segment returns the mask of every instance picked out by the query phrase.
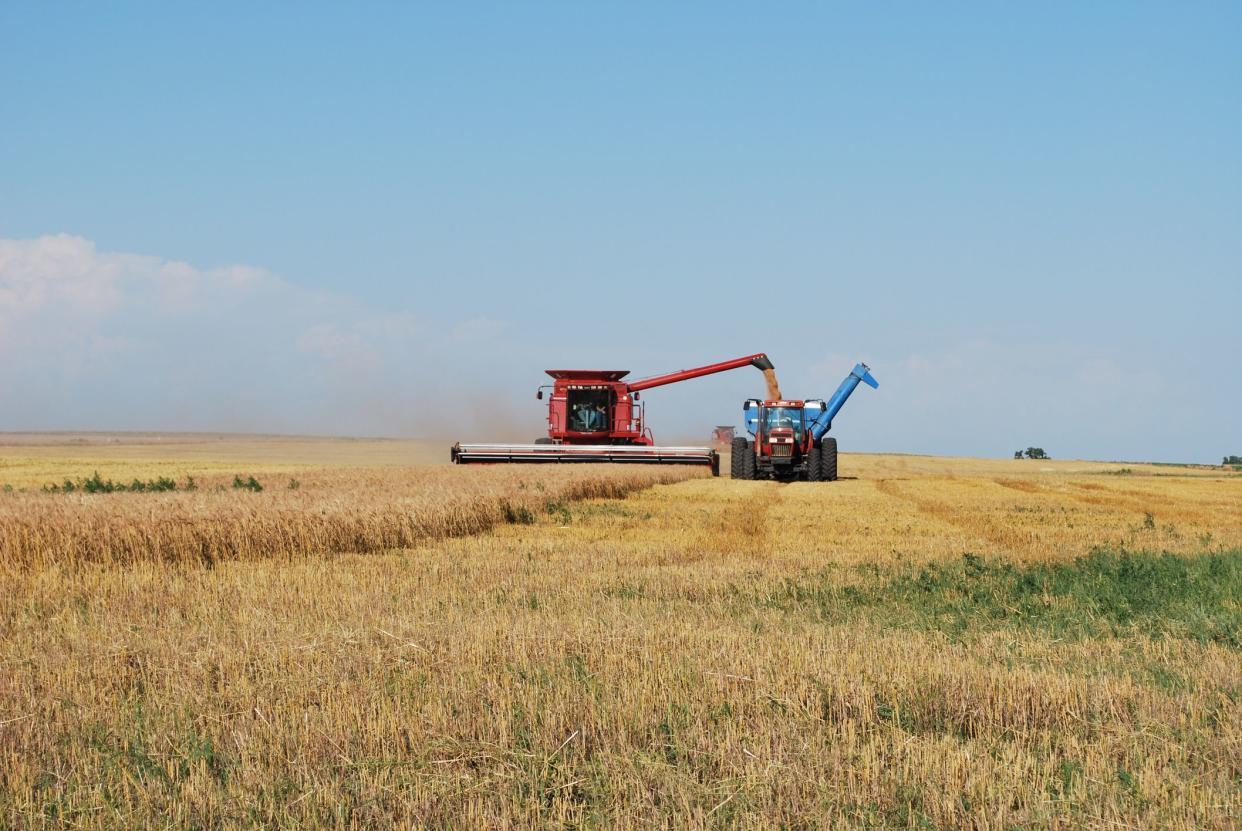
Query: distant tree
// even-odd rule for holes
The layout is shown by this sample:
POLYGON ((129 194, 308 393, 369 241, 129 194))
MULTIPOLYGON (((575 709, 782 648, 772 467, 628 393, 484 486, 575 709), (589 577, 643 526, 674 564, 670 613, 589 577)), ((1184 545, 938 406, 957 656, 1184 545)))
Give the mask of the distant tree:
POLYGON ((1233 465, 1242 465, 1242 456, 1234 455, 1229 455, 1224 457, 1222 465, 1226 466, 1233 465))
POLYGON ((1050 458, 1042 448, 1034 447, 1029 447, 1026 451, 1026 458, 1036 460, 1045 460, 1050 458))
POLYGON ((1014 459, 1021 459, 1024 457, 1024 453, 1022 450, 1014 451, 1014 459))

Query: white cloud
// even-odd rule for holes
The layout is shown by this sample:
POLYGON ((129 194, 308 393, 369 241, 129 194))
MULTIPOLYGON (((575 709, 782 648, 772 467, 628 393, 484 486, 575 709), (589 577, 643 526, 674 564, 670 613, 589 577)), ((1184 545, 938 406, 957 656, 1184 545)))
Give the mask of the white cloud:
POLYGON ((242 266, 203 270, 182 262, 149 256, 99 251, 91 240, 61 233, 27 240, 0 240, 0 337, 9 342, 33 329, 46 335, 49 323, 75 328, 94 325, 100 320, 139 303, 152 303, 156 312, 190 308, 209 294, 236 294, 264 286, 291 293, 295 290, 264 269, 242 266))
POLYGON ((98 257, 90 241, 66 235, 59 235, 30 240, 0 240, 0 325, 11 327, 46 307, 59 305, 72 310, 102 313, 116 304, 119 294, 117 279, 124 266, 116 257, 98 257))
POLYGON ((207 269, 160 257, 102 251, 90 240, 65 234, 0 243, 0 429, 261 429, 360 434, 421 432, 434 427, 434 415, 417 407, 419 394, 446 394, 443 380, 464 378, 485 347, 471 350, 471 343, 486 339, 492 351, 505 326, 498 320, 448 320, 429 314, 430 324, 411 311, 376 311, 350 298, 304 289, 264 269, 246 265, 207 269))

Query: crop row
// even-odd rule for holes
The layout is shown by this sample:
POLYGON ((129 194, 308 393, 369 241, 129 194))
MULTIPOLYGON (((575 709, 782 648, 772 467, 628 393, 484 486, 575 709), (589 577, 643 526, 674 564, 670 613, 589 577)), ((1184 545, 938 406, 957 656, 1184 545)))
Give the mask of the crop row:
POLYGON ((504 522, 530 522, 539 513, 579 499, 619 497, 638 489, 704 474, 692 468, 629 468, 593 466, 586 468, 402 468, 325 470, 302 475, 299 487, 263 490, 227 488, 207 477, 196 490, 125 492, 36 492, 0 494, 0 567, 27 568, 88 563, 123 564, 148 561, 209 564, 223 560, 294 557, 333 552, 366 552, 406 547, 429 540, 480 532, 504 522))

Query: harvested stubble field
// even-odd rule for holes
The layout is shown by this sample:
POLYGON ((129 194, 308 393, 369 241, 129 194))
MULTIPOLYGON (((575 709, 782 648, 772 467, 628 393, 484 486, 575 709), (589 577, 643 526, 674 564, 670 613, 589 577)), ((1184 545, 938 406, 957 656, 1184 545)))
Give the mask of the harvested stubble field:
MULTIPOLYGON (((696 478, 621 495, 563 488, 649 474, 628 469, 300 470, 298 491, 250 493, 134 494, 0 494, 0 528, 41 509, 52 523, 86 523, 96 501, 139 522, 155 522, 163 510, 210 518, 270 510, 288 518, 310 507, 373 518, 434 487, 522 506, 489 530, 363 554, 298 553, 298 542, 276 536, 269 557, 253 542, 239 558, 13 555, 6 544, 0 613, 0 825, 77 827, 256 826, 598 827, 1231 828, 1242 805, 1242 478, 1219 471, 1146 466, 845 456, 843 482, 787 485, 696 478)), ((58 467, 48 481, 92 472, 58 467)), ((276 526, 260 516, 242 534, 276 526)))

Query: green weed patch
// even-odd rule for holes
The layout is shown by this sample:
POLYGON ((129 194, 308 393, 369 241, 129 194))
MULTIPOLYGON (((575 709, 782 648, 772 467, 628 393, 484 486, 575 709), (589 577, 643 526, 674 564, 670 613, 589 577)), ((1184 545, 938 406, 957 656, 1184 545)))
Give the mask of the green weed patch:
POLYGON ((1081 638, 1138 634, 1156 637, 1177 637, 1242 649, 1242 550, 1214 552, 1196 556, 1098 549, 1087 556, 1063 563, 1019 565, 1003 559, 966 555, 954 561, 903 571, 870 566, 860 570, 866 577, 861 584, 842 585, 825 574, 815 579, 786 581, 770 602, 790 610, 810 607, 825 619, 862 617, 895 627, 939 630, 954 635, 1006 627, 1041 630, 1054 637, 1081 638))
POLYGON ((175 480, 167 477, 160 477, 143 481, 136 478, 129 483, 104 480, 97 471, 91 477, 74 480, 66 478, 61 484, 52 484, 44 486, 43 491, 50 493, 72 493, 79 492, 92 494, 126 492, 168 492, 180 489, 192 491, 197 489, 197 484, 192 477, 188 477, 185 483, 179 487, 175 480))

